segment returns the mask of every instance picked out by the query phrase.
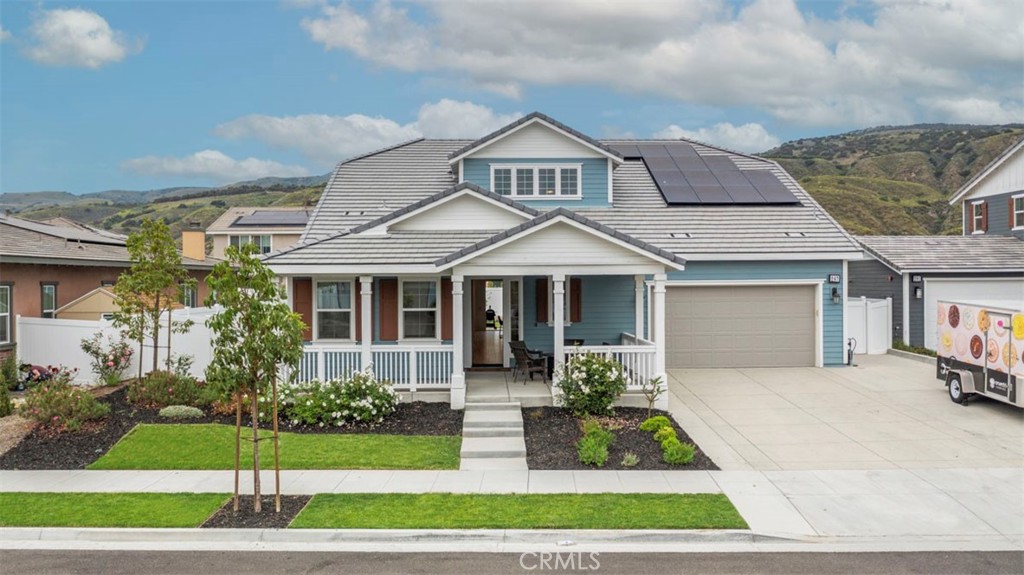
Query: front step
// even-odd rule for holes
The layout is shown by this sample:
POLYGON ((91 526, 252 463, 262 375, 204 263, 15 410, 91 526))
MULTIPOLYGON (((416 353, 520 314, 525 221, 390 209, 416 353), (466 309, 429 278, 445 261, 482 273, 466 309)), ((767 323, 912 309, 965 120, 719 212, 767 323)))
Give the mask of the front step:
POLYGON ((520 406, 518 402, 501 401, 467 401, 464 408, 468 411, 511 411, 520 409, 520 406))
POLYGON ((521 410, 518 406, 512 410, 473 410, 467 409, 464 415, 464 420, 463 425, 464 429, 471 428, 515 428, 522 429, 522 414, 521 410))
POLYGON ((460 456, 464 459, 520 458, 525 458, 526 454, 525 443, 523 437, 463 437, 460 456))
POLYGON ((469 438, 480 437, 517 437, 522 438, 524 435, 523 429, 511 427, 470 427, 463 430, 463 437, 469 438))

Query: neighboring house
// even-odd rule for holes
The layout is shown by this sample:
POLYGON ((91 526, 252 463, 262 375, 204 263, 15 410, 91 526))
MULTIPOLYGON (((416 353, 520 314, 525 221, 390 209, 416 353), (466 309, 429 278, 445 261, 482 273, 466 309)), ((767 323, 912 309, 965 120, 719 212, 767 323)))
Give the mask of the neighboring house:
POLYGON ((964 185, 950 200, 951 205, 960 205, 962 213, 962 229, 964 235, 1012 235, 1024 240, 1024 137, 1004 152, 964 185))
MULTIPOLYGON (((9 353, 17 340, 16 317, 57 317, 81 319, 100 319, 103 315, 116 311, 109 290, 131 263, 123 236, 60 219, 48 224, 0 215, 0 354, 9 353)), ((183 264, 198 281, 196 290, 186 294, 185 306, 199 306, 208 293, 205 278, 215 261, 201 259, 202 253, 197 258, 183 257, 183 264)))
MULTIPOLYGON (((467 371, 481 364, 478 346, 492 344, 480 336, 485 324, 487 284, 502 286, 503 341, 524 340, 529 348, 550 352, 555 364, 584 349, 614 354, 634 378, 630 389, 673 368, 842 365, 844 356, 843 304, 846 261, 863 257, 857 243, 775 162, 685 140, 594 140, 544 115, 535 112, 477 141, 420 139, 342 162, 334 171, 298 245, 264 259, 289 285, 289 301, 309 326, 301 376, 333 377, 372 364, 379 374, 406 388, 449 392, 453 409, 463 407, 467 371)), ((510 365, 509 349, 498 340, 503 365, 510 365)))
POLYGON ((911 345, 936 350, 937 300, 990 303, 1007 302, 1024 302, 1024 242, 1012 236, 861 236, 857 238, 869 259, 849 263, 849 297, 893 298, 893 337, 911 345))
POLYGON ((228 245, 240 246, 250 243, 255 243, 263 254, 280 251, 290 247, 298 242, 305 228, 309 218, 309 208, 301 207, 231 207, 207 228, 206 234, 212 238, 212 248, 211 255, 216 258, 223 259, 225 250, 228 245))

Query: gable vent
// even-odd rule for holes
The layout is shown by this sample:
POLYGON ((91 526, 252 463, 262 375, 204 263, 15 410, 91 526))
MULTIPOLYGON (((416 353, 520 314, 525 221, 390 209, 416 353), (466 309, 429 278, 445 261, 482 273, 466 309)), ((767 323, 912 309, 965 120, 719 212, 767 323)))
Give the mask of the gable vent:
POLYGON ((669 236, 673 238, 680 239, 685 239, 692 238, 693 234, 686 232, 682 232, 680 233, 670 233, 669 236))
POLYGON ((802 232, 785 232, 785 236, 788 237, 806 237, 806 233, 802 232))

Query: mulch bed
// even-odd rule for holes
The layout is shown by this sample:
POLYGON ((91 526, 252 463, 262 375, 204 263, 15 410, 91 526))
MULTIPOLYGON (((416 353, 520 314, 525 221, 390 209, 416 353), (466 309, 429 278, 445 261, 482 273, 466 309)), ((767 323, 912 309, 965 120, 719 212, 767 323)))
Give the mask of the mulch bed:
MULTIPOLYGON (((174 420, 160 417, 157 409, 142 408, 128 402, 125 388, 101 396, 98 400, 111 406, 111 414, 104 419, 86 424, 80 431, 58 433, 38 426, 14 447, 0 456, 0 469, 83 469, 104 454, 126 434, 139 423, 175 423, 186 424, 215 423, 235 425, 234 415, 208 414, 196 419, 174 420)), ((373 426, 364 424, 341 427, 295 426, 281 425, 279 430, 300 433, 335 433, 358 434, 371 433, 405 435, 462 435, 462 412, 451 409, 447 403, 400 403, 395 411, 383 423, 373 426)), ((243 415, 243 425, 249 425, 249 419, 243 415)))
MULTIPOLYGON (((233 500, 229 499, 226 504, 199 527, 206 528, 232 528, 281 529, 286 528, 306 505, 312 497, 308 495, 281 495, 281 513, 275 512, 274 494, 270 495, 261 495, 260 500, 263 509, 258 514, 253 511, 253 503, 254 497, 250 495, 241 495, 239 499, 239 509, 237 513, 233 509, 233 500)), ((273 489, 272 485, 266 487, 273 489)))
MULTIPOLYGON (((609 455, 606 465, 600 468, 579 463, 575 444, 582 435, 580 420, 565 409, 553 407, 523 408, 524 433, 527 453, 527 463, 530 470, 582 470, 595 469, 618 470, 719 470, 718 466, 698 446, 693 461, 686 465, 669 465, 663 461, 660 444, 654 441, 651 434, 637 429, 647 417, 647 408, 615 408, 615 417, 599 419, 604 423, 622 427, 613 431, 615 439, 609 450, 609 455), (636 466, 628 468, 620 465, 627 451, 638 455, 639 462, 636 466)), ((668 412, 655 410, 652 414, 668 416, 672 421, 681 442, 694 443, 668 412)))

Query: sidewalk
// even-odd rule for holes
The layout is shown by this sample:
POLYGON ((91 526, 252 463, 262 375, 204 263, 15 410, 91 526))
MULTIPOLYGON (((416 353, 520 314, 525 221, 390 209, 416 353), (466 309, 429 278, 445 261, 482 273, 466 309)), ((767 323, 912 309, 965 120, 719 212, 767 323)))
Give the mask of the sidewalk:
MULTIPOLYGON (((756 535, 799 539, 862 538, 930 538, 983 540, 1024 549, 1024 470, 1017 468, 821 471, 433 471, 281 471, 283 494, 452 492, 457 493, 594 493, 605 492, 686 493, 724 493, 729 497, 756 535)), ((232 492, 233 474, 229 471, 0 471, 0 491, 16 492, 232 492)), ((273 492, 273 472, 262 473, 264 491, 273 492)), ((251 491, 251 474, 242 473, 242 492, 251 491)))

